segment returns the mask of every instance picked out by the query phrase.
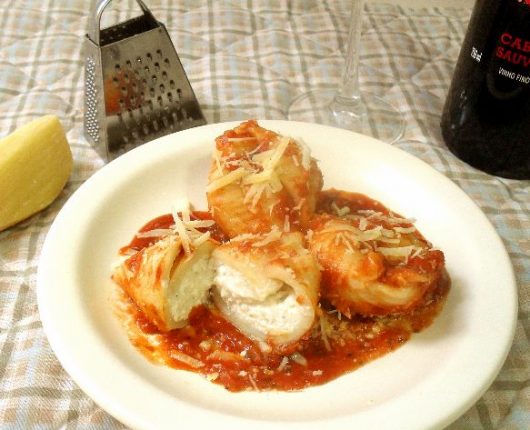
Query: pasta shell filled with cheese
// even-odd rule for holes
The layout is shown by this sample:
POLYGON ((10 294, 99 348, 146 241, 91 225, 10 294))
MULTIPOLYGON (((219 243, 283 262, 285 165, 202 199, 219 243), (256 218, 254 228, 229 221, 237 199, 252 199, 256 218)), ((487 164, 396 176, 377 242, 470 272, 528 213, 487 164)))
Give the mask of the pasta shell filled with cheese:
POLYGON ((215 221, 228 236, 233 237, 243 233, 265 233, 275 226, 283 230, 304 230, 314 212, 319 192, 322 187, 322 175, 315 161, 310 155, 309 149, 302 143, 260 127, 256 121, 247 121, 217 138, 213 161, 209 174, 207 190, 207 198, 210 210, 215 221))
POLYGON ((236 326, 246 336, 256 341, 264 343, 273 349, 285 351, 296 346, 296 342, 310 330, 314 323, 318 302, 320 274, 316 261, 309 251, 304 247, 303 236, 300 232, 284 233, 274 229, 268 234, 239 236, 217 248, 212 256, 216 272, 213 292, 214 302, 226 319, 236 326))
POLYGON ((411 310, 425 302, 429 291, 436 287, 444 272, 444 256, 442 252, 434 249, 419 233, 410 221, 399 216, 375 210, 353 211, 346 207, 336 208, 340 214, 319 214, 312 220, 310 233, 308 235, 309 246, 322 268, 321 295, 342 313, 348 316, 359 314, 367 316, 395 314, 411 310))
POLYGON ((186 231, 184 224, 180 219, 176 218, 180 227, 180 234, 175 232, 166 235, 152 244, 140 250, 125 260, 114 270, 112 278, 126 293, 151 322, 161 331, 167 331, 184 326, 192 309, 199 305, 204 304, 209 298, 209 291, 213 283, 214 272, 210 263, 211 255, 218 243, 209 238, 209 233, 205 233, 186 231), (190 240, 189 233, 196 233, 196 240, 190 240))

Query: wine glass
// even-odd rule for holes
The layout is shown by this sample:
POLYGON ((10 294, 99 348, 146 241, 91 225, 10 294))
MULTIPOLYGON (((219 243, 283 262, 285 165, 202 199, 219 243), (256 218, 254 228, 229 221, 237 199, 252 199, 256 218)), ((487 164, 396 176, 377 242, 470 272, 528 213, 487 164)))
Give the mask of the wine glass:
POLYGON ((295 98, 289 107, 288 116, 290 120, 304 121, 321 123, 347 129, 363 134, 371 136, 388 143, 395 143, 404 133, 405 125, 402 113, 389 103, 377 96, 361 93, 359 83, 359 55, 361 31, 361 16, 363 5, 363 0, 351 0, 351 17, 350 21, 345 65, 341 82, 338 88, 333 90, 314 90, 295 98))

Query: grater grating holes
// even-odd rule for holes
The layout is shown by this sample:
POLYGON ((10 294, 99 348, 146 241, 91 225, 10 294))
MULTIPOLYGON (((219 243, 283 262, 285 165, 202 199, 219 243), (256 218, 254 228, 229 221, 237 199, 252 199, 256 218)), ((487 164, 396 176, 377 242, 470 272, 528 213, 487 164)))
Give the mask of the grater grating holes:
POLYGON ((165 57, 161 49, 157 49, 154 53, 147 52, 143 55, 138 55, 131 59, 126 59, 122 64, 116 63, 114 67, 116 75, 113 79, 113 84, 119 88, 120 94, 118 118, 124 132, 123 143, 138 141, 152 133, 157 133, 162 126, 173 130, 178 129, 189 120, 186 110, 181 106, 182 90, 176 86, 175 80, 170 78, 167 68, 171 65, 169 58, 165 57))
POLYGON ((88 57, 86 60, 86 77, 85 75, 86 83, 86 99, 85 122, 85 127, 88 134, 95 142, 99 142, 99 124, 97 116, 97 90, 95 82, 96 63, 92 57, 88 57))
POLYGON ((95 62, 88 66, 94 68, 91 79, 87 70, 85 100, 85 134, 91 140, 98 140, 96 148, 105 158, 112 158, 138 145, 167 133, 194 126, 201 125, 206 122, 165 27, 155 19, 145 5, 139 0, 137 2, 143 11, 142 15, 111 27, 101 28, 101 12, 112 0, 97 0, 94 4, 101 4, 102 8, 94 7, 92 21, 86 40, 87 54, 95 62), (189 118, 186 109, 192 114, 189 118))

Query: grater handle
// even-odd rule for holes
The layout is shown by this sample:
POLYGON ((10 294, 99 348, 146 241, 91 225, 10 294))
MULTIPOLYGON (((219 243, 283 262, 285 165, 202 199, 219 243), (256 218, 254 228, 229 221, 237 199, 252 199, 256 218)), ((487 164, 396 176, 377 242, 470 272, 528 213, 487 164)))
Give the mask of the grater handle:
MULTIPOLYGON (((107 7, 113 0, 95 0, 94 3, 92 15, 89 23, 88 36, 95 44, 99 46, 100 42, 100 30, 101 18, 104 11, 107 7)), ((136 0, 137 4, 141 7, 143 13, 151 19, 156 22, 154 17, 151 12, 146 5, 142 0, 136 0)))

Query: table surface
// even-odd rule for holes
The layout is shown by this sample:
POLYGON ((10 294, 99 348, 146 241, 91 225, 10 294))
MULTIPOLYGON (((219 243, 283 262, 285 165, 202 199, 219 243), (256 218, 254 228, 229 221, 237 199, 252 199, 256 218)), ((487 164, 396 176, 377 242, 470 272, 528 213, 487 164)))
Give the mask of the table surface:
MULTIPOLYGON (((36 275, 41 247, 55 216, 72 193, 104 164, 83 136, 84 60, 82 50, 89 15, 86 0, 4 0, 0 6, 0 135, 5 135, 31 120, 45 114, 57 114, 64 125, 74 158, 74 169, 69 182, 57 200, 45 210, 0 234, 0 427, 4 429, 49 428, 87 428, 118 429, 123 427, 82 392, 63 369, 51 350, 42 327, 36 301, 36 275)), ((530 427, 530 214, 529 181, 514 181, 497 178, 475 170, 457 159, 448 151, 441 137, 439 125, 440 115, 470 14, 470 8, 407 8, 397 5, 366 2, 363 24, 360 77, 362 90, 382 95, 404 113, 407 125, 403 138, 395 145, 427 162, 457 184, 480 206, 503 240, 515 269, 519 291, 519 313, 514 343, 500 374, 482 398, 449 428, 454 429, 525 429, 530 427)), ((285 119, 287 107, 292 99, 308 89, 334 88, 340 78, 348 20, 348 1, 318 0, 229 0, 216 2, 199 0, 150 0, 149 5, 155 16, 167 26, 195 92, 209 123, 250 118, 285 119)), ((106 15, 107 20, 117 22, 131 15, 134 1, 120 1, 106 15)))

